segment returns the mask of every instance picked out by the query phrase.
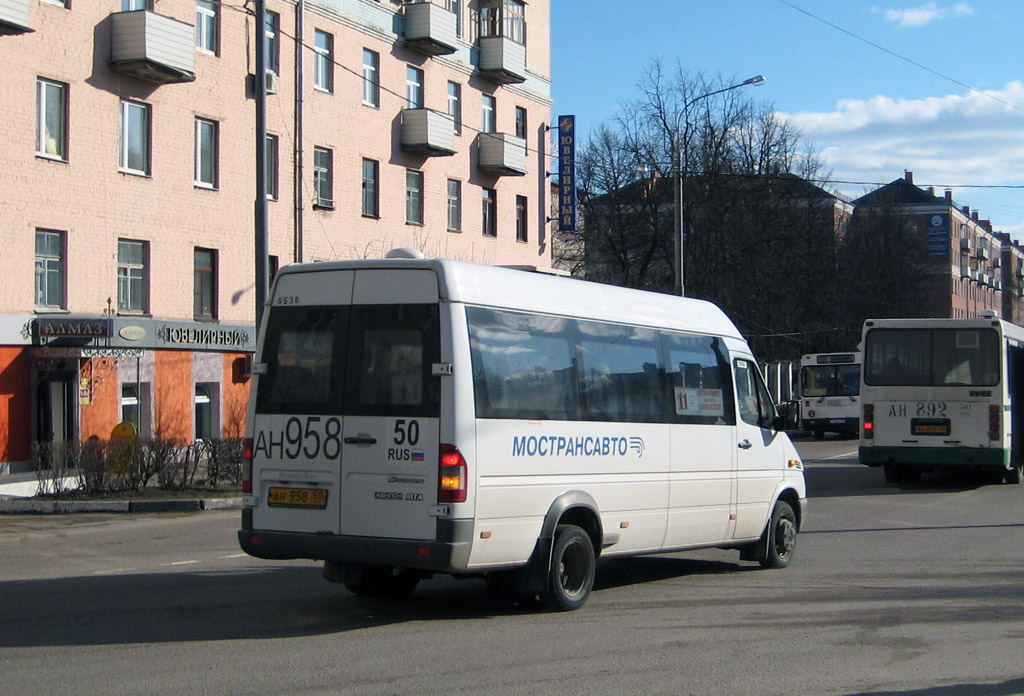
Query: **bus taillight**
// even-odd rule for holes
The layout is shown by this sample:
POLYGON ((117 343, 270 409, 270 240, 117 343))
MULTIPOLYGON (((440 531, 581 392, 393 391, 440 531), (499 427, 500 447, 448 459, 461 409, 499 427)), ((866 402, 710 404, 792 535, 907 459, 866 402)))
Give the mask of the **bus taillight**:
POLYGON ((989 439, 995 441, 1000 440, 1001 430, 1001 413, 1002 407, 998 405, 992 404, 989 407, 989 439))
POLYGON ((439 474, 439 491, 438 502, 443 503, 452 503, 465 502, 467 495, 467 467, 465 459, 456 446, 448 444, 440 444, 439 474))
POLYGON ((243 443, 242 482, 242 492, 248 494, 252 494, 252 468, 253 442, 252 438, 244 438, 243 443))
POLYGON ((863 435, 865 439, 873 439, 873 404, 863 404, 863 435))

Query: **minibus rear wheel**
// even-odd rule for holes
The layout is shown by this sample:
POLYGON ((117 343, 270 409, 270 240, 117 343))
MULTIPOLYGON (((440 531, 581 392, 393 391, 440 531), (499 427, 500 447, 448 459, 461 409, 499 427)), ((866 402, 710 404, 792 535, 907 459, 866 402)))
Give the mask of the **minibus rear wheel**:
POLYGON ((584 530, 577 526, 565 524, 557 526, 555 531, 548 577, 547 589, 542 599, 545 608, 555 611, 569 611, 581 608, 589 596, 593 585, 596 567, 596 559, 594 549, 590 538, 584 530))

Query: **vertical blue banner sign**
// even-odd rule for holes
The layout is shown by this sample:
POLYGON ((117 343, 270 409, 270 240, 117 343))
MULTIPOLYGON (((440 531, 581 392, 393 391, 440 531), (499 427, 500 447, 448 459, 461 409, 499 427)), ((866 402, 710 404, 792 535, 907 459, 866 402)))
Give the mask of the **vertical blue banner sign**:
POLYGON ((558 231, 575 231, 577 226, 577 203, 575 173, 575 117, 571 115, 558 117, 558 150, 559 164, 558 168, 559 176, 558 199, 558 231))
POLYGON ((947 214, 934 214, 928 217, 926 229, 928 252, 930 256, 949 256, 949 226, 947 214))

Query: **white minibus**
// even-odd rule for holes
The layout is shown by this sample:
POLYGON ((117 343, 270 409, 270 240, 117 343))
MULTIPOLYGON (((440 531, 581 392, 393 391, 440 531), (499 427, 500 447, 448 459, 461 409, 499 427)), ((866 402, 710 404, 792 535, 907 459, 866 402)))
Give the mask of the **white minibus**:
POLYGON ((860 416, 859 394, 860 390, 861 356, 859 352, 825 353, 804 354, 801 359, 800 380, 801 415, 803 428, 810 431, 815 439, 823 439, 827 432, 855 436, 859 432, 860 416))
POLYGON ((923 473, 954 469, 982 471, 994 482, 1022 483, 1024 474, 1024 329, 986 312, 986 317, 958 319, 870 319, 865 322, 863 332, 862 422, 859 458, 864 465, 883 468, 886 481, 894 483, 918 481, 923 473))
POLYGON ((325 576, 359 594, 401 596, 434 573, 487 577, 490 584, 558 610, 577 609, 588 599, 598 559, 714 547, 740 550, 740 557, 771 568, 789 565, 806 508, 803 465, 767 392, 750 349, 733 323, 712 303, 532 272, 443 259, 389 258, 294 265, 281 269, 274 282, 257 341, 247 427, 241 547, 256 558, 323 560, 325 576))

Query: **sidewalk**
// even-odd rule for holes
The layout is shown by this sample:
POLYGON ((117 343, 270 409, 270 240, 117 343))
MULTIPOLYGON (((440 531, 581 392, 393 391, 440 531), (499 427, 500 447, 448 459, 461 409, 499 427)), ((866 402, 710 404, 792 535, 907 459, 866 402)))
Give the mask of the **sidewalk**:
POLYGON ((38 483, 34 473, 0 475, 0 514, 42 514, 99 512, 110 513, 189 512, 241 508, 242 497, 155 500, 104 500, 86 501, 32 500, 38 489, 38 483))

